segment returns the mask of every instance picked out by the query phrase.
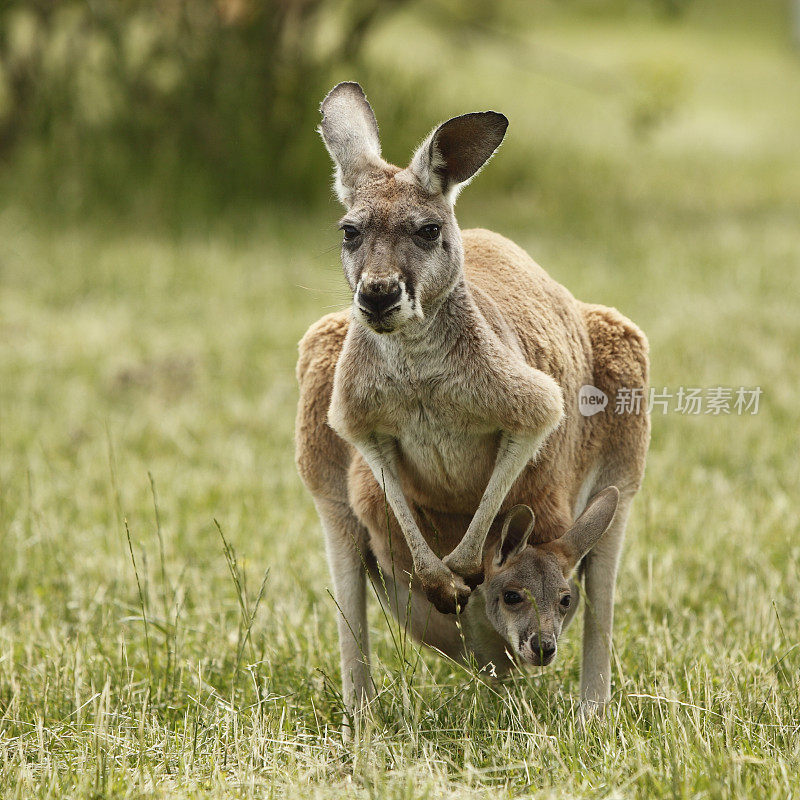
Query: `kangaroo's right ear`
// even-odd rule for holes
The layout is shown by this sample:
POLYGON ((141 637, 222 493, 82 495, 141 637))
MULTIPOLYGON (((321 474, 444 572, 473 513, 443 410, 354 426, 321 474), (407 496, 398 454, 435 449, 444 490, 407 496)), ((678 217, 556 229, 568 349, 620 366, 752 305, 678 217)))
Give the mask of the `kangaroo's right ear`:
POLYGON ((423 188, 431 194, 443 194, 450 203, 454 202, 458 193, 477 173, 496 151, 504 138, 508 125, 508 120, 503 114, 491 111, 466 114, 452 119, 442 124, 431 133, 415 152, 409 168, 423 188))
POLYGON ((354 82, 343 82, 334 87, 321 103, 322 121, 318 129, 335 164, 335 190, 341 202, 347 206, 352 202, 352 192, 363 174, 382 164, 377 122, 372 109, 360 85, 354 82))
POLYGON ((560 538, 542 546, 548 549, 559 551, 565 560, 567 569, 570 573, 580 561, 602 538, 611 524, 617 509, 620 493, 616 486, 609 486, 591 499, 582 513, 567 532, 560 538))

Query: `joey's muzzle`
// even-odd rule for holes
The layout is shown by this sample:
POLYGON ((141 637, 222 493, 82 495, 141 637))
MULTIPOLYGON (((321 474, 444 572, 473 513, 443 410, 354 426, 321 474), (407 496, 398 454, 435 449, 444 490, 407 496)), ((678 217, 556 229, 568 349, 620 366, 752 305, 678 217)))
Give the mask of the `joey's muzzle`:
POLYGON ((527 644, 525 655, 529 655, 532 662, 537 665, 545 666, 552 662, 555 656, 557 649, 557 644, 554 636, 550 635, 533 635, 527 644))

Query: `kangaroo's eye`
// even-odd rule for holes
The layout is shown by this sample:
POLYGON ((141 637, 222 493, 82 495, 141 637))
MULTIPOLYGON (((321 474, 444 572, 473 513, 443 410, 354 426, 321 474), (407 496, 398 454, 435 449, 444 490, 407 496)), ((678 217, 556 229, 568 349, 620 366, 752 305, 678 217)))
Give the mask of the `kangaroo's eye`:
POLYGON ((515 605, 521 602, 523 598, 518 592, 514 591, 504 591, 503 598, 504 602, 508 605, 515 605))
POLYGON ((439 237, 441 229, 439 225, 431 223, 423 226, 416 232, 416 235, 425 240, 430 241, 434 241, 439 237))
POLYGON ((571 603, 571 595, 564 595, 561 599, 560 601, 560 605, 565 608, 569 608, 569 607, 571 603))
POLYGON ((352 241, 358 237, 361 233, 355 226, 351 225, 344 225, 340 228, 343 232, 345 241, 352 241))

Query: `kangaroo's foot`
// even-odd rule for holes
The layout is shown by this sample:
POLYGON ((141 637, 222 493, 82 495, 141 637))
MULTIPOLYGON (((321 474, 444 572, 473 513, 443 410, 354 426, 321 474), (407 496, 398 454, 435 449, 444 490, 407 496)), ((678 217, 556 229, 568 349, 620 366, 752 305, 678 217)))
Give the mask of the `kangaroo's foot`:
POLYGON ((584 700, 580 702, 577 718, 577 727, 578 731, 583 733, 600 722, 604 718, 607 702, 584 700))

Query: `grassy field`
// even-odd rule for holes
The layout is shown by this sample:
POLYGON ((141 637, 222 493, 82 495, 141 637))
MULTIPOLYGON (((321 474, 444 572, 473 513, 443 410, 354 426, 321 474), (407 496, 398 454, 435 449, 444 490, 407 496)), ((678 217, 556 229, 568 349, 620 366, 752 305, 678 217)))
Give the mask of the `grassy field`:
MULTIPOLYGON (((582 735, 575 727, 581 625, 570 628, 555 666, 491 684, 396 639, 374 602, 371 616, 380 700, 374 723, 352 747, 341 743, 336 622, 319 523, 293 465, 294 345, 312 320, 349 300, 338 267, 337 208, 245 210, 171 226, 147 213, 123 220, 98 212, 80 221, 41 213, 6 181, 0 221, 0 795, 4 798, 125 797, 456 798, 509 797, 718 798, 800 797, 800 527, 798 523, 800 386, 800 60, 771 29, 634 22, 568 23, 544 20, 531 41, 444 51, 418 41, 420 74, 448 62, 456 79, 441 91, 438 118, 490 104, 510 114, 510 138, 494 162, 464 195, 458 210, 462 226, 486 225, 513 237, 579 298, 617 306, 645 329, 651 340, 654 387, 762 387, 758 415, 656 415, 646 483, 634 507, 618 590, 613 706, 604 723, 582 735)), ((380 119, 390 115, 392 97, 368 86, 380 119)), ((398 19, 385 41, 399 41, 405 23, 398 19)), ((420 137, 436 117, 420 119, 420 137)))

